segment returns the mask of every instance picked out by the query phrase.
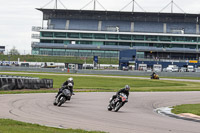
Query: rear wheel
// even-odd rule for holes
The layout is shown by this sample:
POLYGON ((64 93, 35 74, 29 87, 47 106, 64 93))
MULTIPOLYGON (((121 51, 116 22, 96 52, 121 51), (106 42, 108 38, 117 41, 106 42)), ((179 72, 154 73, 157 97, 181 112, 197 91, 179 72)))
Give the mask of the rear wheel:
POLYGON ((116 113, 122 106, 122 102, 117 102, 115 107, 114 110, 116 113))

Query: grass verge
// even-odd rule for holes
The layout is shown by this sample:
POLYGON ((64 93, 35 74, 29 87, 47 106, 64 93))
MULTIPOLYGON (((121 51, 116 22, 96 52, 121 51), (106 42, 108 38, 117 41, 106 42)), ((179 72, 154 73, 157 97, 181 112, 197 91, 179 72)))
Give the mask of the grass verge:
POLYGON ((122 88, 127 84, 131 86, 131 91, 183 91, 200 91, 200 83, 194 82, 186 82, 174 81, 160 80, 140 79, 125 78, 124 76, 120 77, 101 77, 105 75, 88 75, 90 76, 74 74, 67 75, 61 75, 63 74, 55 75, 57 74, 52 75, 51 73, 38 73, 40 74, 32 73, 27 73, 25 74, 11 74, 9 75, 27 76, 43 78, 53 79, 54 84, 53 89, 49 89, 31 90, 24 90, 4 91, 0 91, 0 94, 31 93, 52 93, 57 92, 60 87, 65 80, 70 77, 70 75, 74 78, 75 84, 74 88, 76 92, 83 92, 81 91, 88 92, 94 91, 97 92, 104 92, 108 91, 110 92, 117 91, 121 88, 122 88))
POLYGON ((172 112, 176 114, 187 113, 191 113, 197 115, 199 115, 200 117, 200 104, 183 104, 185 105, 181 105, 175 106, 173 107, 172 112))
POLYGON ((104 133, 106 132, 96 131, 87 131, 79 129, 65 129, 55 128, 43 126, 41 126, 37 124, 31 124, 17 121, 8 119, 0 119, 0 133, 104 133))

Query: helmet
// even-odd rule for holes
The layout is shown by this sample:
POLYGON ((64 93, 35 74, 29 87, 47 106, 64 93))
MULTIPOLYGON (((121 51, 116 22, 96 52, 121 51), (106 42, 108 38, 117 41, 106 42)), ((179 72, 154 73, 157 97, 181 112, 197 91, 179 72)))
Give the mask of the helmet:
POLYGON ((73 81, 73 78, 71 76, 69 79, 68 77, 68 81, 73 81))
POLYGON ((130 86, 129 85, 125 85, 125 90, 129 91, 130 90, 130 86))
POLYGON ((71 87, 74 85, 72 83, 68 83, 68 86, 71 87))

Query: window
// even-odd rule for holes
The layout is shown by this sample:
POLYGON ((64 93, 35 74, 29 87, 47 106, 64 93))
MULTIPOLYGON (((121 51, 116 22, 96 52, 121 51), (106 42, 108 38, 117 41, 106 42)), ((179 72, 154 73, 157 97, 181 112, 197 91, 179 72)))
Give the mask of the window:
POLYGON ((90 41, 80 41, 80 44, 92 44, 92 42, 90 41))
POLYGON ((159 36, 159 40, 162 41, 171 41, 172 40, 170 36, 159 36))
POLYGON ((144 40, 144 36, 140 35, 134 35, 133 38, 135 40, 144 40))
POLYGON ((62 33, 61 31, 61 33, 57 32, 53 34, 56 36, 54 37, 61 38, 66 38, 66 33, 62 33))
POLYGON ((79 33, 68 33, 68 37, 71 38, 79 38, 79 33))
POLYGON ((41 32, 41 36, 44 37, 53 37, 53 33, 51 32, 41 32))
POLYGON ((185 41, 185 38, 183 37, 172 37, 172 41, 185 41))
POLYGON ((81 36, 81 38, 92 38, 92 34, 80 34, 81 36))
POLYGON ((120 39, 123 40, 131 40, 131 35, 120 35, 120 39))
POLYGON ((118 43, 116 42, 105 42, 105 45, 118 45, 118 43))
POLYGON ((97 39, 105 39, 105 34, 94 34, 94 38, 97 39))
POLYGON ((64 41, 62 40, 54 40, 54 43, 64 43, 64 41))
POLYGON ((158 37, 156 36, 146 36, 146 40, 149 41, 157 41, 158 39, 158 37))
POLYGON ((118 35, 114 34, 108 34, 107 37, 109 39, 118 39, 118 35))

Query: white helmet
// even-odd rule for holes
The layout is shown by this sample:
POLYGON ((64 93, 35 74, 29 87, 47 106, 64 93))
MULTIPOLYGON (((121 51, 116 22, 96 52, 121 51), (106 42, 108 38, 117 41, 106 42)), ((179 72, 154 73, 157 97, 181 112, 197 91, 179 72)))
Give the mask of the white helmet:
POLYGON ((68 81, 73 81, 73 78, 71 76, 69 79, 68 77, 68 81))
POLYGON ((130 90, 130 86, 129 85, 125 85, 125 89, 129 91, 130 90))
POLYGON ((74 85, 72 83, 68 83, 68 86, 71 87, 74 85))

